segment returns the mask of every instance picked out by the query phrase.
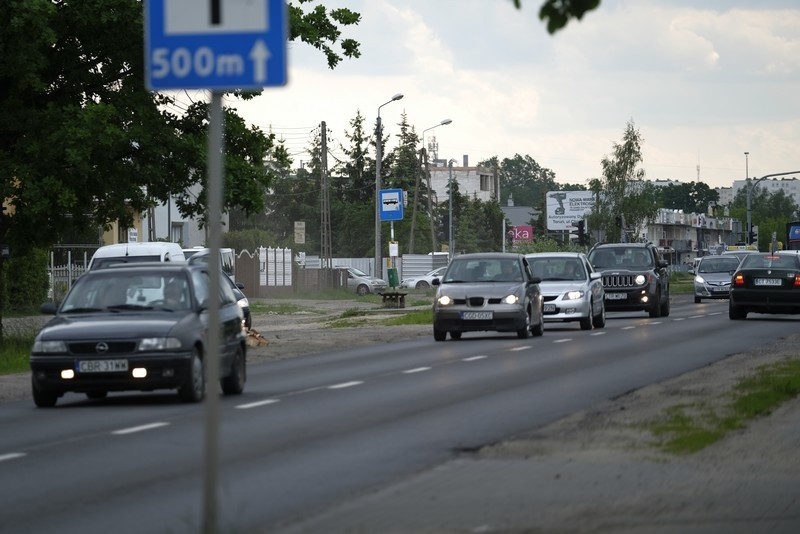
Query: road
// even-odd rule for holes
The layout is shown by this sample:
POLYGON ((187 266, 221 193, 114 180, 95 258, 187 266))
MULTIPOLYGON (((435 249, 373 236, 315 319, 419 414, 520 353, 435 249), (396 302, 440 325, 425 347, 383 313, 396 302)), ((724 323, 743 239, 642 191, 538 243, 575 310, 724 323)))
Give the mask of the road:
MULTIPOLYGON (((688 298, 676 297, 669 317, 652 319, 641 313, 610 314, 605 329, 582 332, 576 324, 547 324, 544 337, 521 340, 509 335, 466 334, 462 340, 437 343, 430 338, 251 365, 245 395, 221 400, 219 531, 274 532, 356 496, 387 486, 444 463, 455 456, 545 424, 631 390, 695 369, 797 328, 794 319, 729 321, 725 302, 694 305, 688 298)), ((30 401, 0 404, 0 468, 3 492, 0 502, 0 532, 171 532, 198 532, 202 523, 204 406, 180 404, 173 394, 116 394, 101 402, 73 394, 62 399, 54 410, 35 409, 30 401)))

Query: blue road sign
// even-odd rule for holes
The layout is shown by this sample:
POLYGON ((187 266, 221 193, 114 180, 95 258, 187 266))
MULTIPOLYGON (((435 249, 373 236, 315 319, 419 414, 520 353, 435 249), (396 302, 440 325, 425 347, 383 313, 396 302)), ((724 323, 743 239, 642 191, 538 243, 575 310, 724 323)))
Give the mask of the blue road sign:
POLYGON ((381 206, 380 213, 380 219, 383 221, 398 221, 403 219, 403 203, 404 197, 403 190, 399 189, 387 189, 385 190, 380 190, 380 202, 381 206))
POLYGON ((225 91, 240 89, 254 90, 267 86, 278 86, 287 84, 287 64, 288 14, 285 0, 252 0, 245 2, 238 0, 145 0, 145 59, 147 88, 151 90, 192 89, 205 89, 225 91))

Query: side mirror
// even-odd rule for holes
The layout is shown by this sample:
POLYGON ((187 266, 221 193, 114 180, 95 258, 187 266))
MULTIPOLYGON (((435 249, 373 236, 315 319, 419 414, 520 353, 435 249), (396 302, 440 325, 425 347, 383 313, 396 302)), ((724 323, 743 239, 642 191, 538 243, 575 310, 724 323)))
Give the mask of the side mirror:
POLYGON ((530 279, 530 283, 537 284, 541 283, 541 278, 537 276, 534 276, 530 279))
POLYGON ((41 305, 40 310, 41 314, 51 315, 55 315, 60 304, 56 302, 46 302, 41 305))
POLYGON ((432 278, 431 285, 434 286, 440 286, 441 284, 441 282, 439 278, 434 278, 433 280, 432 278))
POLYGON ((590 273, 590 278, 591 280, 602 279, 602 273, 595 271, 594 271, 590 273))

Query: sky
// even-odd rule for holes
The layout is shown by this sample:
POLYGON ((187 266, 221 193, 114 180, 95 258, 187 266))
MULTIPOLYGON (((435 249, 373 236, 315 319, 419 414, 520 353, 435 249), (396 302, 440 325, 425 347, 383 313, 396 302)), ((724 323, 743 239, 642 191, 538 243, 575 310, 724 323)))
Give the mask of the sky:
POLYGON ((460 161, 467 155, 471 166, 491 157, 529 156, 541 166, 552 170, 559 183, 582 184, 602 175, 601 159, 613 155, 614 143, 620 143, 628 121, 633 123, 643 137, 643 168, 649 180, 701 181, 712 187, 729 187, 734 180, 800 170, 800 3, 795 0, 736 1, 646 0, 602 0, 600 7, 551 36, 537 16, 542 0, 523 0, 519 11, 510 0, 321 0, 327 8, 349 7, 363 16, 358 26, 345 29, 342 35, 361 42, 361 58, 344 60, 333 70, 328 68, 324 54, 301 42, 288 43, 288 85, 267 88, 252 102, 225 101, 249 122, 284 139, 297 164, 306 159, 312 133, 325 120, 333 158, 342 157, 350 122, 360 110, 372 130, 379 112, 390 151, 396 144, 402 112, 418 135, 437 139, 439 158, 460 161), (427 130, 448 118, 453 123, 427 130), (403 99, 385 105, 397 92, 403 99))

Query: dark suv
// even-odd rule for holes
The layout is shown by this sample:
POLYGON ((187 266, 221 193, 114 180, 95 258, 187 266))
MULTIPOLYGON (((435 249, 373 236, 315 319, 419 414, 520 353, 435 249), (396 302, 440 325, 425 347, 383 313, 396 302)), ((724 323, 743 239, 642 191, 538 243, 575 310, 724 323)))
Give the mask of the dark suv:
POLYGON ((605 292, 605 306, 607 311, 631 311, 640 310, 647 311, 651 317, 669 316, 670 311, 668 263, 661 258, 655 246, 651 243, 602 243, 594 246, 589 253, 589 259, 595 269, 602 273, 605 292))

